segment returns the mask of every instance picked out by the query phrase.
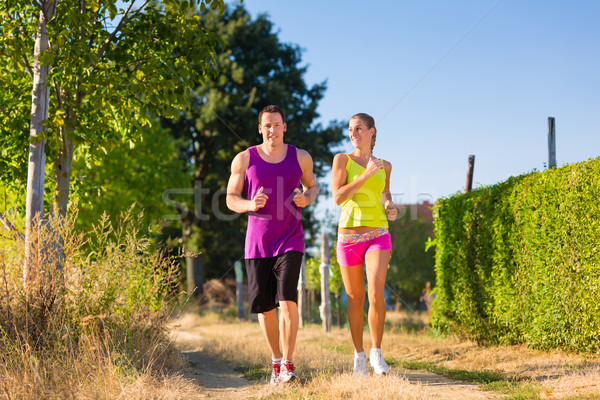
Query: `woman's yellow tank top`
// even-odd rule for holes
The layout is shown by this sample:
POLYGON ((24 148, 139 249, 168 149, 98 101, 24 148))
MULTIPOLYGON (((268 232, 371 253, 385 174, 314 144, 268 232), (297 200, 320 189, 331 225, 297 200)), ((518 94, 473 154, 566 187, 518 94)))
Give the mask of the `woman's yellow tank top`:
MULTIPOLYGON (((388 228, 388 222, 384 208, 382 204, 382 193, 385 187, 386 175, 385 169, 379 169, 377 173, 366 181, 353 196, 342 203, 340 220, 338 227, 345 228, 364 226, 379 228, 388 228)), ((366 170, 366 169, 354 161, 348 154, 346 167, 347 177, 346 184, 352 182, 366 170)))

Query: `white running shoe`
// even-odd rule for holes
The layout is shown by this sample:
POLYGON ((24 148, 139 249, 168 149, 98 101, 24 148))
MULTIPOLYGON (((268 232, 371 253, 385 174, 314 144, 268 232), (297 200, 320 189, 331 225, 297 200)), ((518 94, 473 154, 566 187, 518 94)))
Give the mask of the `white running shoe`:
POLYGON ((383 375, 389 373, 389 367, 386 363, 384 359, 382 354, 381 349, 377 349, 373 348, 370 353, 370 363, 374 370, 374 374, 383 375))
POLYGON ((292 361, 288 360, 281 364, 279 378, 280 383, 285 383, 293 381, 297 379, 298 377, 296 373, 295 372, 295 367, 292 361))
POLYGON ((353 368, 354 374, 362 376, 368 376, 367 361, 366 355, 363 357, 357 356, 355 353, 354 360, 354 366, 353 368))
POLYGON ((281 364, 279 363, 274 363, 270 366, 272 367, 272 372, 270 380, 270 384, 275 386, 279 384, 280 382, 280 370, 281 364))

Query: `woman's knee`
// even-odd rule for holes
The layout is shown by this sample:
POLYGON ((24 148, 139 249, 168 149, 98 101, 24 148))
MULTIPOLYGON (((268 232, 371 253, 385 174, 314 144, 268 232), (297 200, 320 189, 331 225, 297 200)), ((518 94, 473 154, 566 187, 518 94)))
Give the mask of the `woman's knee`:
POLYGON ((374 290, 369 292, 369 303, 375 306, 382 304, 385 305, 385 299, 384 290, 374 290))
POLYGON ((365 298, 365 294, 363 292, 362 294, 358 294, 354 295, 348 294, 348 307, 351 308, 362 308, 364 305, 365 298))

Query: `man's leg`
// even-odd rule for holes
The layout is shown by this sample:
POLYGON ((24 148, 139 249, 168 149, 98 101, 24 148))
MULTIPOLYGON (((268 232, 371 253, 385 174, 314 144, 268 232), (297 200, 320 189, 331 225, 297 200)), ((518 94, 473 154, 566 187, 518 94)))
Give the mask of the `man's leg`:
POLYGON ((280 314, 279 329, 282 340, 283 360, 291 360, 293 355, 299 324, 299 315, 297 305, 294 301, 280 300, 280 314))
POLYGON ((258 319, 264 335, 267 341, 269 347, 272 354, 272 359, 277 359, 282 357, 279 344, 279 326, 277 315, 277 311, 278 310, 274 309, 267 312, 262 313, 258 314, 258 319))
POLYGON ((282 341, 283 360, 292 360, 292 356, 294 351, 299 323, 299 317, 297 305, 297 287, 302 261, 303 254, 296 251, 291 251, 278 256, 274 270, 277 281, 277 298, 279 302, 280 311, 279 320, 279 329, 282 341))

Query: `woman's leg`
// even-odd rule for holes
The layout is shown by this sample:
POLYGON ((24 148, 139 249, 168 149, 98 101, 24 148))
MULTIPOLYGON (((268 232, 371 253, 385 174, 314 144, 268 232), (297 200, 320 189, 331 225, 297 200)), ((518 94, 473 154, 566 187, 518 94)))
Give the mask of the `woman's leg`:
POLYGON ((385 286, 385 281, 389 263, 391 252, 382 250, 368 252, 365 257, 366 263, 366 270, 368 289, 369 303, 368 320, 372 342, 372 347, 377 348, 381 348, 381 344, 384 330, 386 312, 384 292, 385 286))
POLYGON ((344 266, 340 266, 341 273, 348 299, 348 317, 352 339, 356 352, 359 353, 364 350, 363 343, 364 317, 365 284, 362 264, 348 267, 344 266))

